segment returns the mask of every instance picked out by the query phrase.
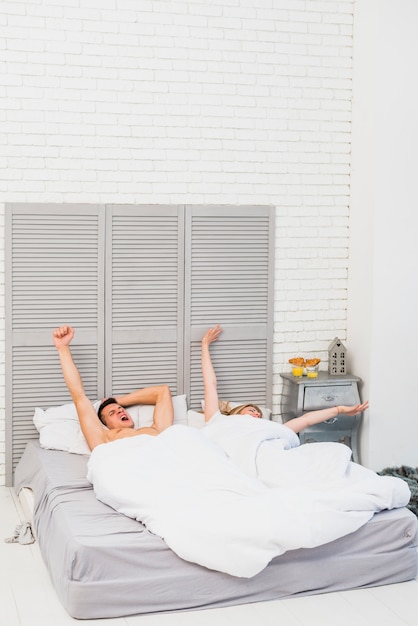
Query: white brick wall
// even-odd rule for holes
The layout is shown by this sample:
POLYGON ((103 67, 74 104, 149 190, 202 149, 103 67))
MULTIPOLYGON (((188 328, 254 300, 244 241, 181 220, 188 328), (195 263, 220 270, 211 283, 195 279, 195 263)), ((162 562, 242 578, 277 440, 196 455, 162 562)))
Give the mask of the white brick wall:
MULTIPOLYGON (((0 8, 1 97, 0 118, 2 128, 0 202, 234 203, 265 203, 277 206, 277 238, 275 320, 275 414, 279 415, 280 377, 289 357, 300 353, 325 357, 328 344, 336 334, 344 340, 346 332, 353 0, 259 0, 256 4, 243 0, 24 0, 11 0, 0 8)), ((4 452, 4 381, 0 389, 0 482, 4 452)), ((0 355, 4 355, 4 322, 1 323, 0 355)), ((0 362, 3 382, 4 357, 0 362)))

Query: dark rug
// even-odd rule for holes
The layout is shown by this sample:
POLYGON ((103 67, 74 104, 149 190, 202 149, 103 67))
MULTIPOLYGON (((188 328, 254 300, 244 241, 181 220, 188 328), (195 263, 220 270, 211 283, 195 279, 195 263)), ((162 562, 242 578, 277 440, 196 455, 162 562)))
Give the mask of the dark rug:
POLYGON ((411 498, 407 507, 418 517, 418 467, 400 466, 402 467, 392 467, 386 468, 377 474, 384 476, 393 476, 401 479, 408 483, 411 493, 411 498))

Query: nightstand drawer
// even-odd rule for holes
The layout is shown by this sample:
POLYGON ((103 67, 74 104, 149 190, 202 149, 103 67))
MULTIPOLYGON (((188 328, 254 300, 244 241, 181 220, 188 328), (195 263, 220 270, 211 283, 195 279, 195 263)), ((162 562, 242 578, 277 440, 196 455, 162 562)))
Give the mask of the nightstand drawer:
POLYGON ((306 411, 316 410, 339 405, 352 405, 359 402, 357 392, 357 388, 350 384, 345 385, 321 386, 319 385, 305 387, 304 393, 303 410, 306 411))
POLYGON ((300 433, 301 444, 306 444, 318 442, 335 442, 344 444, 351 448, 352 445, 352 432, 349 430, 337 430, 333 431, 322 429, 308 428, 300 433))

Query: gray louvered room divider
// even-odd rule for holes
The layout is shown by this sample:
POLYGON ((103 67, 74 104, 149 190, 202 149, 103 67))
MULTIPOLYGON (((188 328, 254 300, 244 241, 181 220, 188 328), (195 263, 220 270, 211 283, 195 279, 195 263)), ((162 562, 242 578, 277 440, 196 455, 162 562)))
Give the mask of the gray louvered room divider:
POLYGON ((199 409, 203 393, 200 365, 200 340, 208 326, 221 322, 225 330, 221 340, 212 347, 221 398, 271 405, 272 375, 274 208, 262 206, 202 206, 38 204, 8 204, 6 208, 5 238, 6 242, 6 459, 7 483, 11 484, 14 469, 28 440, 38 437, 32 421, 35 406, 45 408, 70 401, 61 373, 51 336, 52 328, 67 322, 76 328, 73 352, 88 394, 94 400, 113 393, 120 394, 145 385, 169 383, 173 394, 187 393, 189 407, 199 409))

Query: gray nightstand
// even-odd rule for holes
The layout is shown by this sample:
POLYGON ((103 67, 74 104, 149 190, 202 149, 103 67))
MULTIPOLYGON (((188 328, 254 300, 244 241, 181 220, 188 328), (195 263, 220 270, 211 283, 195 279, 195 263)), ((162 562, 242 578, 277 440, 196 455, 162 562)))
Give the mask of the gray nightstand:
MULTIPOLYGON (((354 405, 360 402, 358 385, 362 381, 359 377, 348 375, 330 375, 325 372, 319 372, 317 378, 295 377, 290 373, 282 373, 283 387, 281 406, 282 418, 284 423, 309 411, 331 407, 338 405, 354 405)), ((304 443, 329 441, 343 443, 349 446, 353 452, 353 460, 359 463, 358 444, 358 433, 362 415, 361 413, 353 417, 341 415, 306 429, 298 434, 302 445, 304 443)))

